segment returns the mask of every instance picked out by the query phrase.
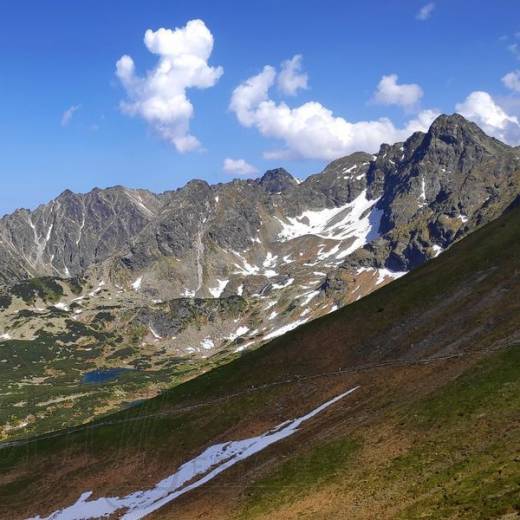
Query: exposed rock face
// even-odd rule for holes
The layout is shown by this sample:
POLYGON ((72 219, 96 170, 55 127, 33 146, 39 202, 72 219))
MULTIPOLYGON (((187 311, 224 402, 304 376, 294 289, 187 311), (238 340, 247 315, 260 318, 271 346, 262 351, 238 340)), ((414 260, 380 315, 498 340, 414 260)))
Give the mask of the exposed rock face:
POLYGON ((145 190, 132 190, 121 187, 115 187, 104 190, 96 189, 87 194, 75 194, 67 190, 49 204, 42 205, 32 212, 22 209, 0 219, 0 280, 10 282, 15 278, 21 278, 39 275, 71 276, 80 273, 93 264, 106 259, 118 252, 156 216, 161 204, 157 196, 145 190))
POLYGON ((235 295, 256 301, 272 317, 261 331, 267 336, 271 330, 306 320, 354 300, 433 257, 472 230, 501 214, 516 198, 520 190, 520 151, 485 135, 478 126, 457 115, 439 117, 426 134, 417 132, 402 144, 382 145, 377 155, 358 152, 332 162, 323 171, 300 182, 284 169, 270 170, 257 180, 239 180, 213 186, 196 179, 180 189, 158 195, 145 191, 116 187, 80 195, 66 191, 52 202, 33 211, 20 210, 0 220, 0 278, 6 282, 37 275, 67 277, 82 274, 94 284, 102 282, 105 287, 123 291, 136 305, 148 300, 170 301, 180 298, 227 298, 235 295))

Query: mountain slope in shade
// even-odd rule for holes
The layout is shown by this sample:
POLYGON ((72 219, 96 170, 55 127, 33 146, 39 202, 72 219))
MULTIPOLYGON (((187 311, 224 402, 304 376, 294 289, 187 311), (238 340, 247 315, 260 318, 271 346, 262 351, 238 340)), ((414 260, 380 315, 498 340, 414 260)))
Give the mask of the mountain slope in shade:
POLYGON ((351 305, 301 327, 240 358, 131 409, 77 429, 2 447, 1 466, 3 477, 0 487, 2 514, 15 519, 37 514, 43 516, 75 503, 82 494, 92 491, 92 497, 126 496, 134 491, 149 489, 210 446, 227 441, 255 437, 304 414, 351 388, 359 389, 310 419, 299 431, 219 475, 209 483, 158 509, 151 518, 256 518, 294 518, 305 512, 316 517, 382 518, 414 517, 506 518, 518 512, 518 451, 520 436, 518 419, 520 362, 518 351, 520 316, 518 261, 520 257, 520 208, 516 208, 459 242, 444 254, 397 281, 351 305))

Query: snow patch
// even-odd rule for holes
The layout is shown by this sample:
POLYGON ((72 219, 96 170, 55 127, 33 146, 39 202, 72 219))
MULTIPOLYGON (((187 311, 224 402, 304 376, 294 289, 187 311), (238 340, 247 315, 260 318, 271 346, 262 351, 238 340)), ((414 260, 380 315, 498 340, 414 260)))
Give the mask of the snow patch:
MULTIPOLYGON (((358 197, 351 202, 339 207, 319 210, 309 210, 296 217, 288 217, 286 222, 278 219, 282 226, 282 230, 278 233, 278 239, 282 241, 290 240, 311 234, 322 238, 342 241, 348 239, 352 242, 341 254, 343 258, 377 237, 381 219, 383 213, 376 206, 379 199, 369 200, 365 189, 358 197)), ((328 257, 322 255, 321 259, 328 257)))
POLYGON ((237 338, 244 335, 245 334, 249 331, 249 328, 245 326, 239 326, 236 331, 232 333, 224 339, 230 340, 228 341, 233 341, 237 338))
POLYGON ((201 347, 206 350, 209 350, 215 347, 215 345, 212 339, 208 337, 208 338, 203 339, 201 343, 201 347))
POLYGON ((137 291, 141 288, 142 282, 142 276, 141 276, 137 278, 131 285, 134 290, 137 291))
POLYGON ((290 331, 307 322, 309 319, 301 319, 294 322, 290 323, 272 331, 268 334, 264 336, 263 340, 269 340, 275 338, 284 334, 290 331))
MULTIPOLYGON (((85 520, 110 516, 122 509, 125 511, 120 520, 139 520, 149 515, 184 494, 205 484, 227 469, 278 442, 296 433, 303 423, 316 416, 337 402, 359 389, 359 385, 327 401, 302 417, 286 421, 258 436, 236 441, 230 441, 210 446, 200 454, 184 464, 174 473, 156 484, 152 489, 137 491, 123 497, 105 497, 89 500, 94 492, 90 491, 82 493, 77 501, 70 506, 52 513, 46 520, 85 520)), ((30 520, 44 520, 39 515, 30 520)))
POLYGON ((397 279, 407 274, 407 272, 392 271, 388 269, 384 268, 380 268, 382 269, 377 269, 377 271, 378 277, 376 281, 376 285, 378 285, 383 282, 388 278, 390 278, 393 280, 397 279))
POLYGON ((230 280, 221 280, 217 279, 217 287, 213 288, 210 288, 209 291, 214 298, 219 298, 227 285, 229 281, 230 280))

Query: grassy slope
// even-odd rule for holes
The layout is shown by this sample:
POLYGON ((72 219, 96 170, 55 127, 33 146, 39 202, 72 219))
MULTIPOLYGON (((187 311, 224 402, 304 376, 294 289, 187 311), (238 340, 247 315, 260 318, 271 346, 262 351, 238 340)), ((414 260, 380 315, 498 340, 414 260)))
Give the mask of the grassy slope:
MULTIPOLYGON (((520 511, 520 348, 516 346, 487 359, 429 397, 397 409, 367 430, 362 429, 354 434, 318 444, 306 452, 288 460, 250 486, 236 516, 240 518, 295 518, 307 512, 313 518, 370 518, 376 508, 382 517, 411 518, 495 518, 520 511), (371 436, 374 431, 387 432, 407 448, 398 454, 381 450, 377 460, 367 460, 373 447, 371 436)), ((384 436, 378 440, 381 445, 387 442, 384 436)))
MULTIPOLYGON (((415 362, 433 355, 444 355, 494 346, 501 342, 510 343, 520 327, 519 275, 520 241, 520 212, 516 210, 472 235, 435 260, 393 284, 346 308, 302 327, 253 352, 143 404, 111 417, 115 424, 86 429, 51 439, 42 439, 29 445, 2 450, 0 461, 0 513, 13 518, 26 514, 49 511, 76 499, 81 491, 92 488, 101 493, 122 493, 141 488, 172 472, 175 467, 209 443, 251 435, 305 411, 336 393, 345 382, 324 378, 300 385, 285 384, 257 390, 262 384, 345 368, 360 368, 368 363, 395 362, 415 362), (257 389, 214 405, 183 411, 179 408, 247 390, 257 389), (20 501, 21 494, 32 499, 20 501), (133 419, 152 415, 143 421, 133 419)), ((361 438, 334 439, 325 447, 326 457, 315 457, 303 462, 324 479, 330 471, 320 460, 329 461, 332 470, 337 471, 335 453, 352 460, 364 452, 365 441, 361 438)), ((365 416, 392 405, 391 392, 398 392, 403 384, 385 387, 385 376, 360 372, 348 380, 349 386, 358 380, 368 389, 376 386, 379 394, 366 391, 361 397, 366 400, 365 416)), ((408 423, 409 411, 403 409, 398 431, 420 429, 428 433, 427 422, 408 423)), ((297 467, 284 469, 288 479, 301 473, 297 467)), ((401 463, 402 468, 413 467, 413 461, 401 463)), ((379 484, 376 478, 372 484, 377 491, 379 484)), ((256 507, 254 501, 243 507, 256 507)), ((414 388, 420 388, 420 378, 414 388)), ((256 504, 263 500, 259 494, 256 504)))

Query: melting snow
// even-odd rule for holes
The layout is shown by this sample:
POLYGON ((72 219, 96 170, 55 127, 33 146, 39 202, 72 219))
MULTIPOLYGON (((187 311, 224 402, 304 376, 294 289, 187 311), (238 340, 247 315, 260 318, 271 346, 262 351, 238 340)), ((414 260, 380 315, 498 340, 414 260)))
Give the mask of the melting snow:
POLYGON ((274 267, 276 264, 277 256, 273 256, 271 252, 268 252, 264 261, 263 264, 264 267, 274 267))
POLYGON ((280 284, 272 283, 272 288, 276 290, 285 288, 289 286, 294 282, 294 278, 289 278, 286 283, 280 284))
POLYGON ((434 252, 434 257, 436 257, 440 255, 444 250, 442 247, 436 244, 435 243, 432 247, 432 248, 434 252))
POLYGON ((206 338, 202 340, 201 345, 205 350, 209 350, 215 347, 213 340, 210 338, 206 338))
POLYGON ((268 334, 264 336, 263 340, 268 340, 282 335, 292 330, 305 323, 306 323, 307 319, 299 320, 294 322, 290 323, 272 331, 268 334))
MULTIPOLYGON (((84 492, 74 504, 51 514, 46 520, 86 520, 111 515, 124 508, 126 512, 121 516, 121 520, 140 520, 186 493, 210 481, 225 470, 297 432, 302 424, 319 414, 332 405, 357 390, 357 386, 329 400, 302 417, 284 422, 261 435, 238 441, 230 441, 213 445, 206 449, 201 454, 182 465, 175 473, 157 483, 155 487, 144 491, 137 491, 123 497, 102 497, 91 500, 92 491, 84 492)), ((42 520, 39 515, 31 520, 42 520)))
POLYGON ((242 262, 242 266, 235 264, 235 266, 240 270, 233 273, 236 274, 251 275, 258 274, 259 270, 260 270, 258 266, 254 266, 248 263, 248 261, 242 257, 239 253, 235 252, 233 252, 235 255, 239 257, 242 262))
POLYGON ((249 328, 245 326, 239 326, 237 330, 225 338, 228 340, 233 341, 237 338, 245 334, 249 331, 249 328))
POLYGON ((142 278, 144 277, 140 276, 131 284, 133 289, 136 291, 137 291, 141 288, 142 280, 142 278))
POLYGON ((357 198, 341 207, 305 211, 300 216, 287 218, 287 222, 278 219, 282 225, 282 229, 277 237, 281 240, 289 240, 311 234, 327 239, 342 240, 349 239, 353 240, 351 244, 342 255, 346 256, 377 237, 382 214, 375 206, 379 200, 368 200, 365 189, 357 198))
POLYGON ((303 295, 304 299, 301 304, 302 306, 306 306, 312 299, 319 295, 320 291, 319 290, 315 290, 315 291, 310 292, 303 295))
POLYGON ((221 280, 217 279, 217 287, 215 288, 209 289, 209 291, 214 298, 219 298, 227 285, 229 280, 221 280))
MULTIPOLYGON (((343 173, 348 174, 358 167, 358 165, 356 164, 352 166, 343 170, 343 173)), ((348 177, 343 177, 346 178, 348 177)))
POLYGON ((423 206, 427 204, 426 197, 426 190, 425 181, 424 177, 421 177, 421 193, 419 197, 420 202, 421 200, 420 206, 423 206))
POLYGON ((386 278, 390 278, 393 280, 397 279, 407 274, 407 272, 391 271, 390 270, 385 268, 380 268, 382 269, 377 269, 378 279, 377 277, 376 283, 377 285, 383 282, 386 278))
POLYGON ((155 339, 162 339, 162 337, 150 326, 149 325, 149 329, 152 334, 153 335, 155 339))

